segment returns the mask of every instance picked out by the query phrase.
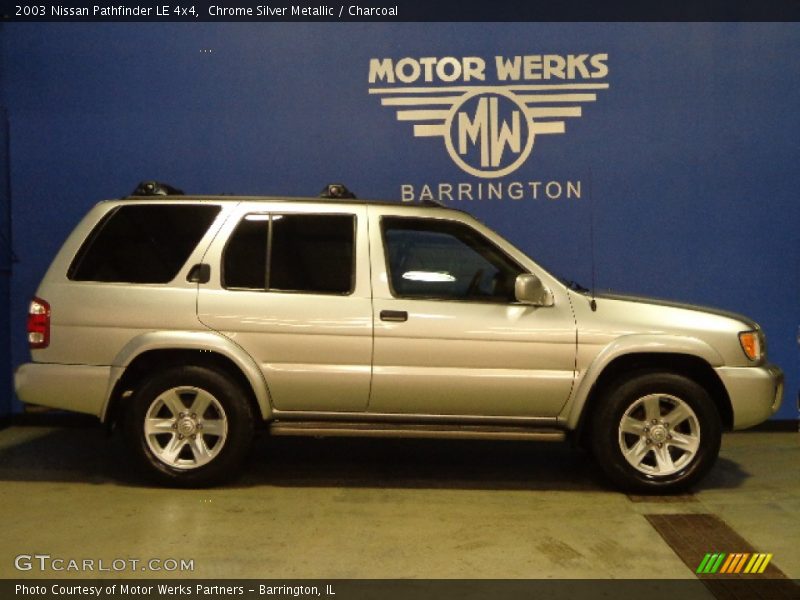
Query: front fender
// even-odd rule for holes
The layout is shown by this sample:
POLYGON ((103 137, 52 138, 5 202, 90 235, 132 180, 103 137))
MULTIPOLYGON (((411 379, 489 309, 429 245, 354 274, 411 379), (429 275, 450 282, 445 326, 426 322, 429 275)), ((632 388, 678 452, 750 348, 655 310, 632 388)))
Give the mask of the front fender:
MULTIPOLYGON (((575 430, 593 387, 605 369, 615 360, 623 356, 639 354, 675 354, 699 358, 713 367, 721 366, 725 363, 719 353, 705 341, 694 337, 659 334, 631 334, 618 338, 600 350, 581 374, 579 365, 579 371, 573 393, 558 418, 567 430, 575 430)), ((579 339, 579 356, 582 349, 579 339)))
POLYGON ((232 361, 240 370, 250 385, 259 406, 263 419, 269 419, 272 414, 272 405, 268 387, 262 372, 254 360, 244 349, 229 338, 213 331, 172 331, 145 333, 130 340, 117 355, 113 362, 105 401, 100 420, 105 421, 113 390, 129 365, 139 356, 146 352, 156 350, 197 350, 217 353, 232 361))

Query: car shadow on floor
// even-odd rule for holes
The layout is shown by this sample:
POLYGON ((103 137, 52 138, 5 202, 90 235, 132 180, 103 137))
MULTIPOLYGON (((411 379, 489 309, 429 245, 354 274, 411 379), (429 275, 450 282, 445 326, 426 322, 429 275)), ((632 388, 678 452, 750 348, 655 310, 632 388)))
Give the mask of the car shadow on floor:
MULTIPOLYGON (((369 487, 423 489, 485 489, 613 492, 602 477, 598 466, 588 453, 565 443, 458 440, 270 437, 262 433, 256 440, 251 456, 240 477, 226 485, 231 488, 266 486, 291 487, 369 487)), ((0 481, 52 481, 151 487, 151 483, 133 470, 118 433, 109 436, 103 427, 78 424, 64 427, 13 427, 0 431, 0 481)), ((698 489, 738 488, 749 475, 739 464, 722 457, 698 489)))

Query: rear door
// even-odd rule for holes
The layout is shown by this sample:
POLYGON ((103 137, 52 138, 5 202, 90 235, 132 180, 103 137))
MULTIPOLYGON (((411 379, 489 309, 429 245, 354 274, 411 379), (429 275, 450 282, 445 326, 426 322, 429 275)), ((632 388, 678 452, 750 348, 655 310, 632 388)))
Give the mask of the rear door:
POLYGON ((209 284, 199 287, 198 316, 203 323, 231 338, 254 358, 262 370, 275 408, 286 411, 340 412, 366 410, 369 395, 372 343, 372 322, 366 225, 366 211, 363 207, 342 205, 243 204, 234 217, 229 219, 210 253, 208 262, 219 265, 209 284))

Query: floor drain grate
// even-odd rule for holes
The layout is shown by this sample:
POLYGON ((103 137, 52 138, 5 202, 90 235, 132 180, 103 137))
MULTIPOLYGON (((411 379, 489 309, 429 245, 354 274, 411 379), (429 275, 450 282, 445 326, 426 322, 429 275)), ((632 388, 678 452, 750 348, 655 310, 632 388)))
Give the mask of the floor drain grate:
POLYGON ((712 514, 653 514, 644 516, 678 556, 703 582, 716 599, 723 600, 759 599, 764 600, 800 599, 800 587, 786 576, 771 560, 772 556, 756 549, 717 516, 712 514))

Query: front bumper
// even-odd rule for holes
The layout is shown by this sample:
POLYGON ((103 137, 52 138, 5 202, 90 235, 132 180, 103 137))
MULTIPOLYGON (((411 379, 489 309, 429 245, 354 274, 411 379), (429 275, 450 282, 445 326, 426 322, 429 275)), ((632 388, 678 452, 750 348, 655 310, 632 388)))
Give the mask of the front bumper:
POLYGON ((733 430, 748 428, 765 421, 779 409, 783 393, 784 375, 780 368, 774 365, 764 365, 760 367, 720 367, 715 369, 728 393, 733 411, 733 430))
POLYGON ((111 367, 103 366, 54 364, 52 363, 26 363, 17 368, 14 375, 15 389, 19 398, 25 403, 101 416, 108 396, 111 367))

